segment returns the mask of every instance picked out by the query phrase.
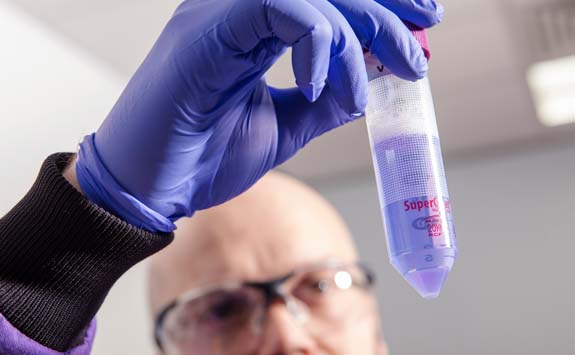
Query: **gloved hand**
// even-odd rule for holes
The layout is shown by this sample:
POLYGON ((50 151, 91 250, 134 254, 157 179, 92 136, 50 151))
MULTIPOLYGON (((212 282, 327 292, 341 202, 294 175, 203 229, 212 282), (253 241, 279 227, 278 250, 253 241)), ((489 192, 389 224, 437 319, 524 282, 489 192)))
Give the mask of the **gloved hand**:
POLYGON ((288 159, 314 137, 361 116, 367 103, 367 77, 361 46, 368 48, 396 75, 409 80, 416 80, 426 75, 427 61, 420 46, 401 21, 400 17, 422 27, 429 27, 439 22, 443 11, 433 0, 258 0, 189 0, 180 5, 153 48, 98 131, 84 139, 80 148, 76 169, 80 185, 88 198, 132 224, 153 231, 172 231, 176 219, 224 202, 246 190, 269 170, 288 159), (263 76, 289 46, 293 49, 293 68, 298 89, 278 90, 267 86, 263 76))

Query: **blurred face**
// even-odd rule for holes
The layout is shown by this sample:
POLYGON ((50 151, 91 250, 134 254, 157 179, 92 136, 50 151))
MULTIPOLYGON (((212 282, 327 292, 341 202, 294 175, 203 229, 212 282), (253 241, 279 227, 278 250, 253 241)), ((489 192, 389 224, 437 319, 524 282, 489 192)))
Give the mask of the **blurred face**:
POLYGON ((152 307, 157 315, 166 305, 173 304, 164 314, 162 332, 164 351, 168 353, 217 355, 222 354, 246 354, 277 355, 281 354, 382 355, 388 353, 380 336, 375 300, 369 292, 365 271, 356 265, 357 257, 348 232, 337 214, 312 191, 284 176, 273 174, 266 177, 247 193, 221 206, 200 213, 180 224, 175 243, 154 259, 150 282, 152 307))

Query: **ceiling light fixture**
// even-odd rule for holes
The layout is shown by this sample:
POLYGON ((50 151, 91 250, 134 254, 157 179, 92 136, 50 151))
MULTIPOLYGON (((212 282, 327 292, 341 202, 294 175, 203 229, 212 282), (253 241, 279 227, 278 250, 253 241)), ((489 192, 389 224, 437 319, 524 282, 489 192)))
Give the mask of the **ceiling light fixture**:
POLYGON ((541 62, 531 65, 527 72, 527 80, 533 99, 539 120, 546 126, 556 126, 575 123, 575 55, 570 55, 565 57, 541 62))

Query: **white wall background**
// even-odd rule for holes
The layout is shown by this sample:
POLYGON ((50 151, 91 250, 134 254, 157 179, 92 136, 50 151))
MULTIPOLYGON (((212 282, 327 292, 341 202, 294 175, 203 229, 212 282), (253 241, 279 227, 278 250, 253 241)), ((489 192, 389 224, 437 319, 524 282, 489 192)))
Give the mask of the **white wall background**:
MULTIPOLYGON (((575 343, 572 336, 575 326, 575 280, 573 263, 575 248, 575 144, 498 156, 478 160, 447 163, 450 190, 453 200, 460 255, 440 298, 432 301, 422 300, 388 264, 385 240, 382 229, 375 183, 371 174, 313 183, 341 212, 355 234, 362 255, 377 270, 379 281, 377 292, 380 302, 385 334, 393 355, 506 355, 510 354, 539 355, 575 355, 575 343)), ((126 275, 112 292, 99 315, 100 327, 95 347, 95 355, 153 354, 145 301, 144 265, 140 265, 126 275)))
POLYGON ((0 180, 3 186, 0 190, 0 214, 4 214, 11 206, 15 204, 32 183, 40 165, 47 155, 59 151, 74 151, 83 136, 93 131, 107 114, 124 87, 124 80, 97 59, 73 45, 63 37, 14 7, 0 0, 0 78, 0 180))

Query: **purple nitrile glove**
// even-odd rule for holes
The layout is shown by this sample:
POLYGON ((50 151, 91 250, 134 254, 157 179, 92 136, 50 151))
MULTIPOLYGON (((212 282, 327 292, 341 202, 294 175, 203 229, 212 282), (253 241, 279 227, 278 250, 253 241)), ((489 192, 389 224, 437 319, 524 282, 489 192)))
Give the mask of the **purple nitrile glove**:
POLYGON ((368 48, 396 75, 409 80, 421 79, 427 71, 427 61, 420 46, 399 18, 405 19, 422 27, 430 27, 441 20, 442 8, 430 0, 204 0, 184 1, 177 10, 144 62, 135 74, 106 120, 96 133, 86 137, 81 146, 76 167, 80 184, 88 198, 132 224, 153 231, 170 231, 174 229, 173 220, 224 202, 246 190, 268 171, 291 157, 314 137, 361 116, 367 103, 367 77, 361 46, 368 48), (298 89, 278 90, 266 86, 263 75, 289 46, 293 49, 293 68, 298 89))

